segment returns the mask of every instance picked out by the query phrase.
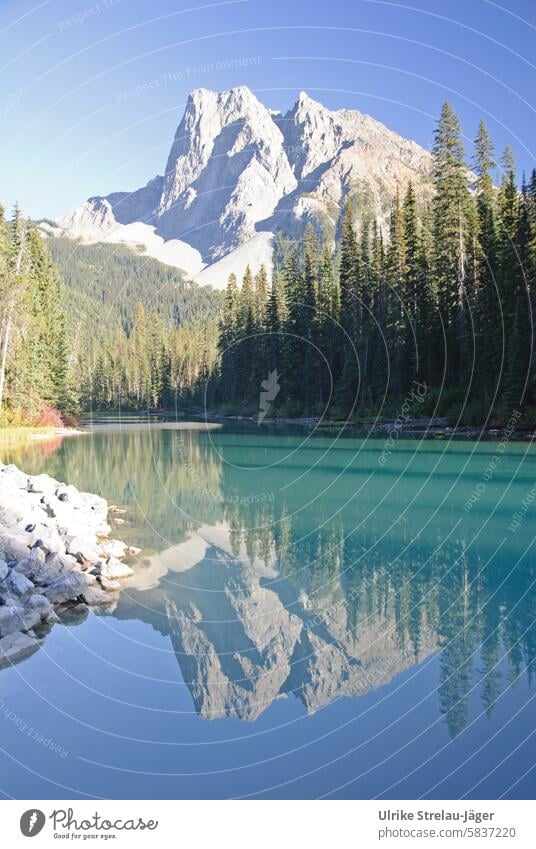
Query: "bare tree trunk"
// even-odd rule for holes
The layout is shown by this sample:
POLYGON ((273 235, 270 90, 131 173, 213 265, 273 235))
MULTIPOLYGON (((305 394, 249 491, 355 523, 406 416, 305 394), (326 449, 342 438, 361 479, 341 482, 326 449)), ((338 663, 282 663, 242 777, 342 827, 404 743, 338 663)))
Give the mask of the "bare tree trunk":
POLYGON ((2 405, 5 381, 5 376, 8 350, 10 338, 13 317, 14 305, 14 298, 12 298, 9 309, 5 328, 5 332, 2 341, 2 349, 0 367, 0 409, 2 405))

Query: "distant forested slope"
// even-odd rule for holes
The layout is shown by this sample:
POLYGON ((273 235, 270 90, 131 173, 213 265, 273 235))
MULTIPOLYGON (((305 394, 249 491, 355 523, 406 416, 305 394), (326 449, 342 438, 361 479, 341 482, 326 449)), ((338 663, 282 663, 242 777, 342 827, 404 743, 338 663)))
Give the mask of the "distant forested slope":
POLYGON ((66 238, 52 238, 47 240, 47 245, 65 283, 68 324, 74 328, 82 319, 86 326, 107 329, 116 328, 119 324, 125 332, 131 333, 136 304, 141 303, 147 311, 154 309, 164 321, 191 326, 216 318, 222 298, 221 294, 209 287, 201 287, 186 280, 180 271, 161 263, 155 259, 134 253, 126 247, 108 244, 84 245, 66 238))

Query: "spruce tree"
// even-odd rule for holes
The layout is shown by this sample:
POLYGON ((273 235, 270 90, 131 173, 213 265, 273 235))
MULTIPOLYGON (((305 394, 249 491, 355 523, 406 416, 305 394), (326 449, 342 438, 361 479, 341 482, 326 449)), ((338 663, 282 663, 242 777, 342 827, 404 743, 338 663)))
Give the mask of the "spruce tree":
MULTIPOLYGON (((468 212, 470 200, 460 123, 449 102, 444 102, 435 134, 433 147, 435 195, 433 201, 433 242, 434 246, 433 269, 437 294, 438 320, 436 330, 439 340, 444 333, 446 362, 436 361, 435 378, 440 379, 444 369, 449 384, 458 379, 462 369, 461 356, 465 336, 468 233, 468 212)), ((442 357, 441 347, 438 343, 437 349, 442 357)))
POLYGON ((497 284, 498 267, 497 258, 496 194, 490 172, 495 168, 493 147, 485 124, 481 121, 475 141, 474 167, 477 175, 476 190, 476 204, 478 219, 478 246, 475 291, 476 371, 476 387, 482 394, 486 403, 490 403, 497 390, 499 375, 502 332, 497 284))

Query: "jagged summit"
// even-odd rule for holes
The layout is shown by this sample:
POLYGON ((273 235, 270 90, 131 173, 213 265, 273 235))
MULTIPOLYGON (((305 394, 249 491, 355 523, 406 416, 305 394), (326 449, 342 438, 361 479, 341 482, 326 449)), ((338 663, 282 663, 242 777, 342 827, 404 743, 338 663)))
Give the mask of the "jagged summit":
POLYGON ((91 242, 105 241, 144 246, 149 254, 182 268, 193 276, 202 271, 201 281, 223 286, 231 269, 240 275, 248 262, 270 261, 270 237, 277 231, 293 238, 300 237, 309 222, 333 239, 338 226, 342 201, 352 196, 357 214, 365 209, 384 223, 397 186, 404 187, 411 178, 418 193, 429 193, 431 155, 415 143, 402 138, 371 117, 351 109, 331 110, 302 91, 292 108, 284 114, 266 107, 246 85, 220 92, 198 87, 191 92, 173 141, 164 172, 138 191, 91 198, 82 206, 60 219, 54 232, 91 242))

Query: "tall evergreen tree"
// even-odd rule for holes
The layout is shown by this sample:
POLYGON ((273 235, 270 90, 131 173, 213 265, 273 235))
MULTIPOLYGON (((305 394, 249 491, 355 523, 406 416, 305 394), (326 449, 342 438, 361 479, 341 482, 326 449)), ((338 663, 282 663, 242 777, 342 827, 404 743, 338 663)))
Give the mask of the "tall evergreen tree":
POLYGON ((476 383, 488 404, 495 395, 498 385, 500 362, 499 352, 501 347, 502 329, 500 318, 497 277, 498 272, 497 253, 496 194, 491 175, 491 171, 495 168, 494 151, 485 123, 481 121, 475 141, 474 167, 477 175, 476 192, 476 203, 478 218, 478 242, 477 267, 475 285, 476 383))
POLYGON ((434 244, 433 267, 436 288, 439 325, 436 329, 438 338, 444 333, 446 362, 436 361, 435 378, 440 382, 443 370, 451 384, 458 376, 460 371, 463 341, 466 333, 466 296, 468 237, 468 214, 470 200, 460 123, 449 102, 444 102, 435 134, 433 148, 435 193, 433 203, 433 228, 434 244))

